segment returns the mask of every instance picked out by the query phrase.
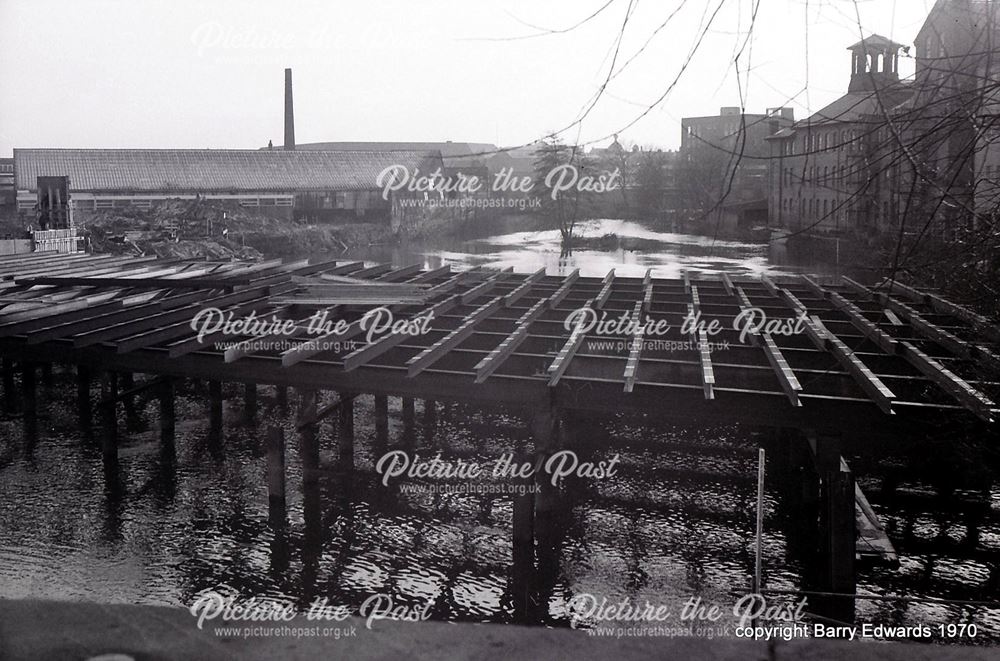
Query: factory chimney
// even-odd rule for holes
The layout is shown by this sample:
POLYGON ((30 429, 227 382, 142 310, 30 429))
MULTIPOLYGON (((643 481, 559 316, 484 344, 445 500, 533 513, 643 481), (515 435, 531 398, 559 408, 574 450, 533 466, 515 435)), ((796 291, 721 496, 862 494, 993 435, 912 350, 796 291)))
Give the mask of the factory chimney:
POLYGON ((294 121, 293 110, 292 81, 292 70, 289 68, 285 68, 285 96, 284 119, 284 150, 295 151, 294 121))

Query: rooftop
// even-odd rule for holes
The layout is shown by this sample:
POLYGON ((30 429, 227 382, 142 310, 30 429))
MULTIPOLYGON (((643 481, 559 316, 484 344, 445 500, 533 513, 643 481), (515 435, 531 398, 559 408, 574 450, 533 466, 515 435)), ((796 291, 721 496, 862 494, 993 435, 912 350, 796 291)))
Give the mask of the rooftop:
POLYGON ((883 48, 894 49, 905 48, 906 44, 901 44, 883 36, 877 34, 873 34, 848 47, 847 50, 852 50, 874 48, 879 49, 883 48))
POLYGON ((414 169, 431 160, 440 160, 440 153, 428 151, 326 151, 148 149, 14 149, 16 188, 34 191, 38 176, 69 176, 71 190, 138 192, 207 191, 365 190, 379 188, 375 181, 383 168, 398 164, 414 169))

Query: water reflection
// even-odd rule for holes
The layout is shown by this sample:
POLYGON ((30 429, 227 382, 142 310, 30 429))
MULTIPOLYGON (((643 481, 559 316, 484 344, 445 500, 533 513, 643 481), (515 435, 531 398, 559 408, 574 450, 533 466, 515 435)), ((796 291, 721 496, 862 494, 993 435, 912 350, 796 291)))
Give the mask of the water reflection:
MULTIPOLYGON (((51 402, 40 416, 42 433, 32 457, 19 452, 24 440, 17 418, 0 421, 0 455, 9 458, 0 470, 0 530, 0 596, 64 598, 183 605, 199 590, 225 585, 245 595, 285 596, 305 607, 318 596, 356 608, 369 596, 384 592, 405 605, 432 602, 432 616, 449 620, 543 623, 566 626, 566 601, 579 592, 678 606, 691 595, 725 605, 747 587, 751 567, 756 436, 741 428, 682 428, 635 419, 576 416, 566 424, 564 442, 586 460, 607 460, 613 450, 621 453, 621 469, 616 480, 569 479, 561 491, 536 494, 535 545, 515 546, 512 532, 518 506, 508 495, 406 492, 398 482, 384 488, 373 468, 381 443, 490 467, 499 455, 529 448, 527 426, 518 411, 484 410, 444 402, 410 405, 389 397, 387 428, 375 424, 375 399, 363 396, 355 400, 354 469, 339 460, 343 428, 332 420, 319 427, 317 479, 304 479, 294 413, 274 418, 287 433, 287 512, 275 513, 266 494, 266 456, 261 431, 241 424, 238 387, 227 388, 224 433, 212 442, 203 396, 189 384, 179 388, 175 444, 162 447, 154 424, 155 404, 137 401, 136 412, 151 431, 123 433, 119 463, 108 467, 93 444, 82 442, 75 427, 75 400, 68 373, 57 373, 51 402)), ((853 467, 901 552, 900 568, 864 568, 859 577, 859 591, 966 599, 986 599, 1000 588, 1000 489, 994 488, 995 466, 988 457, 968 460, 975 467, 954 473, 962 484, 981 484, 980 492, 946 491, 919 467, 927 447, 915 442, 875 454, 866 444, 849 450, 853 467), (883 496, 879 486, 902 472, 906 479, 883 496)), ((809 546, 794 462, 783 447, 771 446, 766 506, 765 577, 770 589, 797 589, 810 585, 809 546)), ((859 619, 907 624, 945 620, 976 622, 986 640, 1000 641, 1000 611, 914 603, 860 602, 859 619)))
POLYGON ((411 242, 400 245, 369 247, 350 251, 344 256, 375 261, 390 261, 398 265, 419 263, 430 269, 449 264, 462 268, 480 266, 492 268, 513 268, 522 273, 545 267, 549 274, 565 274, 578 267, 583 275, 602 276, 613 267, 621 276, 642 276, 649 267, 660 277, 676 277, 682 268, 694 272, 714 273, 723 270, 750 275, 774 274, 782 271, 769 262, 767 244, 720 240, 707 237, 658 231, 635 221, 601 219, 580 222, 575 233, 582 245, 567 255, 562 252, 559 230, 521 231, 475 238, 437 238, 431 242, 411 242))

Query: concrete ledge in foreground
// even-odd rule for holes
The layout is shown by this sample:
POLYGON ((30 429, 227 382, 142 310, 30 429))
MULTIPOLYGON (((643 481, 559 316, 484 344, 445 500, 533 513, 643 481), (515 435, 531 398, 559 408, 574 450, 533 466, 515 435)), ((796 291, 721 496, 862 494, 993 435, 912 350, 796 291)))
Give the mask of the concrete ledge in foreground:
MULTIPOLYGON (((323 625, 337 627, 347 634, 338 639, 330 637, 257 636, 246 639, 223 635, 218 621, 206 622, 203 630, 197 629, 197 620, 184 608, 0 599, 0 659, 7 661, 80 661, 99 654, 124 653, 139 661, 193 660, 204 661, 218 660, 349 659, 355 661, 410 659, 544 660, 625 659, 688 659, 721 661, 784 659, 800 661, 863 661, 878 659, 906 661, 996 661, 997 649, 917 644, 802 640, 778 643, 770 656, 766 643, 732 639, 676 638, 598 638, 581 631, 501 625, 376 621, 370 631, 359 617, 323 625)), ((302 617, 282 625, 268 624, 264 627, 287 626, 302 630, 319 625, 302 617)), ((242 628, 257 623, 233 623, 242 628)))

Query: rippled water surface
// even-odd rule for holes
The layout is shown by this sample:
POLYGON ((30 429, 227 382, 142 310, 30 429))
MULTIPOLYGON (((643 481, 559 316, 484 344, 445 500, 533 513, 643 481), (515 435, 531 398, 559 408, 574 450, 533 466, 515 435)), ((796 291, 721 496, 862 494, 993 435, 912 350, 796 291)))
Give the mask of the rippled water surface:
MULTIPOLYGON (((288 598, 304 607, 319 595, 355 608, 370 595, 386 592, 402 603, 433 603, 431 615, 437 619, 512 622, 518 573, 512 568, 512 498, 503 495, 406 493, 396 481, 384 488, 374 472, 372 399, 357 399, 355 469, 338 466, 336 418, 321 425, 322 477, 315 483, 302 482, 293 420, 286 413, 266 418, 285 427, 288 444, 288 509, 286 522, 269 513, 261 427, 242 425, 242 390, 228 384, 223 438, 209 435, 204 383, 185 382, 179 389, 175 446, 159 443, 156 401, 139 397, 131 431, 122 413, 119 470, 105 471, 98 442, 78 428, 74 374, 57 370, 52 387, 41 389, 39 439, 27 442, 18 415, 0 417, 0 598, 36 597, 187 606, 198 591, 225 586, 239 594, 288 598)), ((678 606, 692 595, 727 606, 748 589, 752 572, 757 435, 746 428, 686 428, 627 417, 581 418, 566 422, 568 440, 583 458, 598 462, 620 454, 620 469, 614 479, 568 480, 557 511, 540 519, 537 623, 565 626, 567 599, 582 593, 678 606)), ((959 456, 949 476, 971 475, 972 486, 943 501, 933 464, 944 460, 941 451, 907 441, 876 451, 862 440, 847 456, 900 553, 900 567, 862 567, 858 581, 859 593, 905 596, 914 601, 860 601, 857 620, 896 624, 972 622, 980 628, 979 642, 1000 642, 1000 608, 922 602, 927 597, 972 601, 1000 596, 1000 489, 996 485, 995 454, 959 456)), ((545 232, 489 238, 478 254, 463 253, 455 261, 530 270, 545 266, 602 273, 611 266, 628 275, 654 265, 658 273, 736 266, 748 273, 770 272, 766 247, 652 233, 671 248, 653 253, 577 253, 563 264, 545 232)), ((529 435, 519 412, 438 403, 433 408, 418 400, 415 427, 404 430, 399 400, 390 397, 390 446, 490 467, 499 456, 522 447, 529 435)), ((802 550, 795 467, 782 459, 786 447, 770 445, 765 506, 764 571, 767 588, 795 590, 808 584, 811 556, 802 550)), ((452 252, 425 252, 427 261, 451 259, 452 252)), ((261 387, 262 410, 271 403, 272 390, 261 387)), ((650 232, 621 224, 619 234, 650 232)))

